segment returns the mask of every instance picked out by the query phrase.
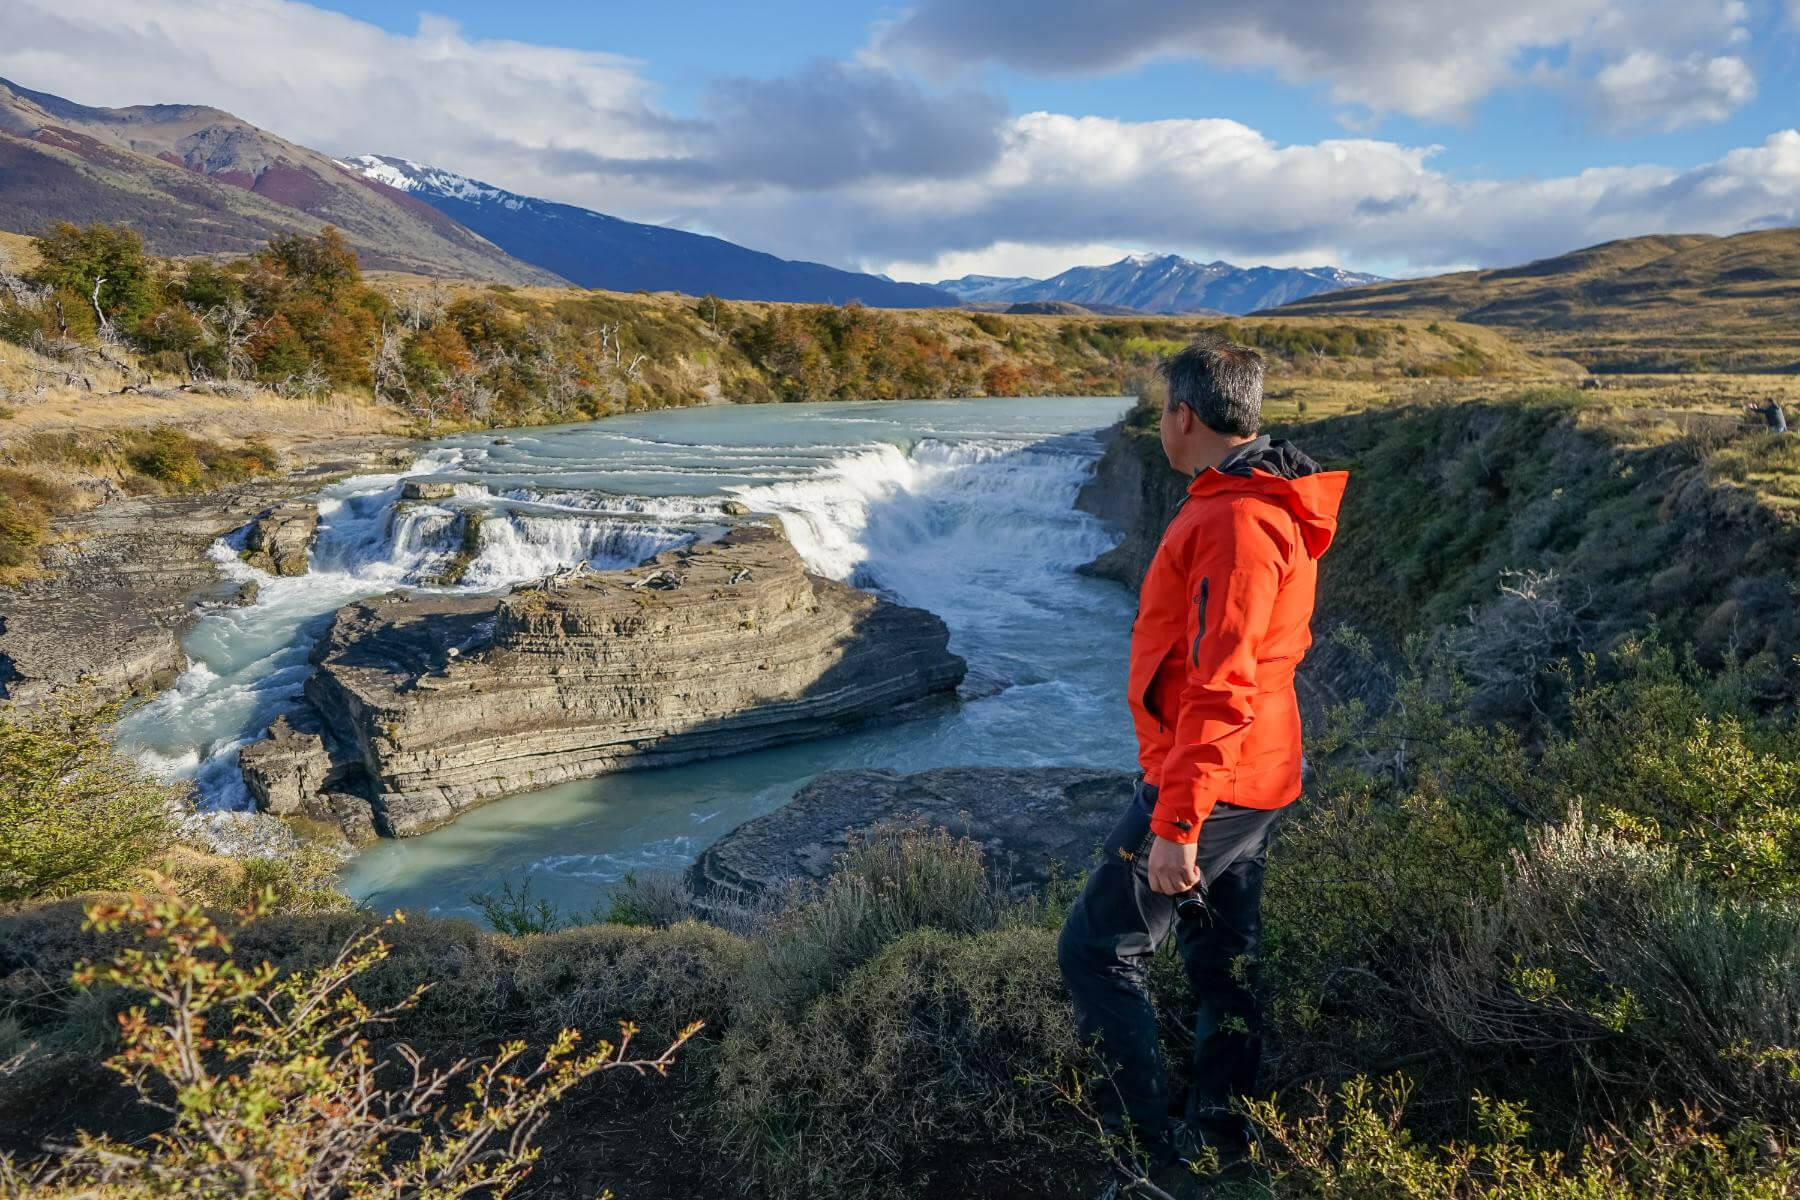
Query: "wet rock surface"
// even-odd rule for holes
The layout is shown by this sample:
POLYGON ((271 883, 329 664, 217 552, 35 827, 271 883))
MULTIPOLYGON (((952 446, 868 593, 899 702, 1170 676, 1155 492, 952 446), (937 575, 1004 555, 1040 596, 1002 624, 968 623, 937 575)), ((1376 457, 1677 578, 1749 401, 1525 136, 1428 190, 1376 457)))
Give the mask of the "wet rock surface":
POLYGON ((265 511, 312 492, 343 474, 392 469, 397 456, 410 456, 410 443, 398 438, 361 438, 332 445, 297 471, 203 494, 122 498, 57 522, 56 533, 62 540, 45 552, 46 575, 0 591, 0 697, 32 703, 60 687, 87 680, 102 699, 167 686, 187 664, 179 639, 199 604, 230 601, 232 592, 207 554, 213 542, 265 511))
POLYGON ((790 880, 823 881, 854 835, 883 822, 917 819, 982 843, 989 865, 1018 891, 1043 887, 1058 863, 1076 873, 1084 869, 1130 799, 1134 773, 1080 768, 950 767, 909 774, 885 770, 834 770, 812 779, 786 806, 738 827, 702 853, 690 871, 690 884, 703 897, 751 896, 780 888, 790 880))
POLYGON ((246 533, 242 557, 249 565, 279 576, 299 576, 307 572, 311 548, 316 538, 319 519, 318 505, 308 500, 293 500, 276 505, 262 513, 250 523, 246 533))
POLYGON ((316 650, 306 695, 311 711, 242 753, 246 781, 265 808, 315 811, 321 795, 343 791, 369 799, 373 826, 388 837, 422 833, 491 798, 623 769, 667 765, 834 733, 954 689, 965 673, 941 619, 806 572, 801 558, 775 526, 750 520, 713 541, 665 553, 629 571, 571 571, 499 596, 438 596, 395 593, 345 606, 316 650))
POLYGON ((1124 533, 1122 541, 1080 569, 1085 574, 1118 581, 1135 590, 1140 585, 1172 513, 1184 497, 1188 481, 1169 467, 1153 431, 1133 428, 1124 420, 1107 430, 1102 439, 1105 447, 1092 479, 1078 492, 1075 508, 1095 516, 1124 533))

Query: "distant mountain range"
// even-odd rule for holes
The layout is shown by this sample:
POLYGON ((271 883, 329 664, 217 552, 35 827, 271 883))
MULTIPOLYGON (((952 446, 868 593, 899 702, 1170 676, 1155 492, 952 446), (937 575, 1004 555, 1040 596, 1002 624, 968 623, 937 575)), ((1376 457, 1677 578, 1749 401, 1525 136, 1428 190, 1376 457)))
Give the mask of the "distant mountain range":
POLYGON ((1212 311, 1240 315, 1321 293, 1383 281, 1382 277, 1329 267, 1313 268, 1238 267, 1222 261, 1202 263, 1172 255, 1132 255, 1109 265, 1075 267, 1048 279, 970 275, 937 283, 937 287, 970 302, 1011 302, 1064 301, 1091 307, 1113 306, 1151 313, 1192 313, 1212 311))
POLYGON ((418 199, 342 168, 328 156, 293 144, 216 108, 184 105, 151 105, 115 109, 88 107, 0 80, 0 228, 33 233, 58 220, 117 223, 140 231, 152 253, 175 255, 252 252, 278 234, 337 226, 367 266, 522 283, 557 283, 555 275, 520 261, 418 199))
POLYGON ((342 163, 368 179, 417 198, 520 258, 582 286, 622 291, 667 290, 732 299, 830 303, 857 301, 874 307, 954 307, 959 297, 923 284, 905 283, 810 262, 786 260, 714 237, 661 226, 633 222, 570 205, 524 196, 447 171, 397 157, 364 155, 342 163))

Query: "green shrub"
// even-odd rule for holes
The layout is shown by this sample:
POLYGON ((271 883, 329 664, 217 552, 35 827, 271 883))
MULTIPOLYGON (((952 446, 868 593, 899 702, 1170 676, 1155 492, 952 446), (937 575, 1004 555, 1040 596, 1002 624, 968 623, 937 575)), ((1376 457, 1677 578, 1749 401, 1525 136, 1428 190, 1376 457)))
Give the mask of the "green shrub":
POLYGON ((280 974, 272 964, 246 965, 223 930, 199 908, 173 899, 133 897, 88 906, 89 924, 104 932, 130 928, 135 943, 104 964, 84 966, 73 975, 77 986, 105 985, 142 999, 120 1017, 121 1050, 106 1063, 167 1121, 154 1138, 123 1140, 87 1133, 23 1179, 5 1162, 6 1188, 47 1196, 254 1196, 282 1200, 335 1195, 507 1196, 526 1178, 537 1156, 532 1144, 548 1108, 584 1078, 613 1069, 664 1072, 685 1034, 653 1058, 627 1054, 631 1031, 577 1055, 578 1035, 566 1030, 550 1040, 537 1067, 526 1058, 524 1042, 507 1042, 486 1059, 433 1068, 403 1048, 390 1062, 377 1052, 370 1035, 411 1004, 406 996, 383 1011, 357 994, 362 978, 388 954, 377 929, 366 929, 341 945, 316 969, 280 974))
POLYGON ((1476 1095, 1474 1106, 1481 1137, 1435 1147, 1412 1136, 1404 1119, 1410 1086, 1396 1077, 1375 1088, 1364 1078, 1345 1083, 1330 1102, 1316 1095, 1311 1112, 1291 1117, 1273 1102, 1256 1102, 1251 1109, 1262 1136, 1261 1153, 1274 1170, 1273 1193, 1287 1200, 1787 1200, 1800 1182, 1800 1150, 1787 1133, 1745 1125, 1719 1134, 1694 1117, 1653 1109, 1625 1130, 1593 1136, 1578 1152, 1538 1151, 1529 1147, 1528 1113, 1522 1107, 1476 1095))
POLYGON ((205 471, 196 440, 181 431, 169 426, 159 426, 149 432, 141 447, 131 453, 129 461, 134 470, 178 490, 191 489, 199 484, 205 471))
MULTIPOLYGON (((510 880, 503 880, 499 891, 469 893, 468 900, 477 907, 490 927, 503 934, 517 937, 551 932, 572 925, 576 921, 547 898, 533 897, 531 880, 527 878, 516 885, 510 880)), ((453 583, 463 572, 457 571, 446 581, 453 583)))
POLYGON ((1684 667, 1667 648, 1630 643, 1606 663, 1616 678, 1593 683, 1571 698, 1569 731, 1555 737, 1544 758, 1545 773, 1556 781, 1563 804, 1580 804, 1595 821, 1604 821, 1647 842, 1675 847, 1687 867, 1714 889, 1738 895, 1800 897, 1800 732, 1790 719, 1769 723, 1715 678, 1710 696, 1691 666, 1684 667))
POLYGON ((148 777, 141 768, 115 754, 106 734, 117 708, 96 704, 89 693, 78 692, 48 700, 28 711, 11 705, 0 709, 0 902, 55 898, 86 890, 126 886, 146 860, 169 842, 172 832, 167 812, 180 801, 180 790, 148 777))
POLYGON ((0 494, 0 568, 12 569, 34 565, 38 560, 38 550, 50 528, 50 516, 37 505, 19 501, 8 495, 0 494))
POLYGON ((928 830, 916 825, 888 825, 855 839, 820 893, 775 917, 762 939, 765 950, 745 980, 743 990, 747 1012, 761 1018, 776 1011, 795 1014, 862 963, 905 934, 922 928, 962 934, 981 932, 999 926, 1009 909, 1008 901, 986 872, 979 844, 955 838, 942 829, 928 830))
POLYGON ((1587 1101, 1629 1110, 1647 1098, 1698 1101, 1710 1112, 1792 1122, 1800 1112, 1800 912, 1789 902, 1715 898, 1677 847, 1648 845, 1590 825, 1577 815, 1564 824, 1535 830, 1514 862, 1501 897, 1469 921, 1467 933, 1433 965, 1422 991, 1438 1022, 1466 1045, 1498 1051, 1578 1056, 1584 1069, 1609 1082, 1587 1101))
POLYGON ((1030 1173, 1022 1164, 1043 1154, 1064 1120, 1051 1090, 1022 1080, 1052 1078, 1078 1059, 1071 1014, 1057 970, 1053 931, 1011 928, 961 935, 934 929, 917 929, 889 945, 792 1020, 773 1012, 751 1027, 735 1026, 724 1039, 719 1067, 719 1113, 728 1143, 743 1155, 754 1177, 771 1195, 849 1197, 923 1195, 922 1179, 947 1162, 966 1164, 972 1156, 1009 1172, 1030 1173))
MULTIPOLYGON (((511 1020, 513 1005, 510 975, 517 958, 516 944, 462 920, 415 916, 381 931, 389 953, 365 972, 358 984, 359 996, 378 1009, 405 1001, 422 982, 432 985, 391 1026, 392 1035, 436 1046, 461 1046, 487 1038, 513 1036, 521 1032, 511 1020)), ((283 972, 311 970, 325 964, 343 942, 374 927, 377 919, 366 911, 329 914, 270 915, 246 925, 233 935, 243 954, 272 961, 283 972)))
POLYGON ((658 929, 608 924, 586 926, 521 940, 513 984, 536 1022, 546 1028, 568 1027, 606 1032, 616 1028, 620 1020, 633 1019, 655 1038, 671 1036, 693 1021, 704 1021, 710 1029, 723 1029, 752 956, 750 942, 731 933, 689 921, 658 929))

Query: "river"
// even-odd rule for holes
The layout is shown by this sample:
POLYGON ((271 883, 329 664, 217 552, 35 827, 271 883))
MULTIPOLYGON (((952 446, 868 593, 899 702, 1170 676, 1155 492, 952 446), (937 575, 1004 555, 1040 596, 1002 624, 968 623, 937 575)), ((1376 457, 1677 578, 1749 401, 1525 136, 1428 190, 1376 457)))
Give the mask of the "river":
POLYGON ((529 880, 533 893, 575 912, 594 908, 625 873, 684 868, 714 837, 785 802, 808 777, 833 768, 1075 764, 1128 768, 1133 746, 1123 699, 1125 646, 1133 605, 1124 588, 1073 573, 1115 539, 1071 504, 1100 451, 1095 434, 1129 406, 1128 398, 1065 397, 710 407, 615 417, 587 424, 458 435, 430 444, 410 472, 454 483, 455 496, 430 503, 401 501, 401 475, 359 476, 320 493, 321 528, 306 575, 276 579, 241 563, 229 538, 213 550, 225 574, 260 584, 255 604, 207 612, 184 639, 191 666, 169 690, 125 719, 119 742, 161 775, 193 779, 201 806, 249 808, 236 753, 298 699, 310 650, 341 604, 398 587, 419 587, 462 547, 460 509, 483 510, 475 556, 454 591, 496 590, 580 561, 620 568, 687 540, 724 497, 776 514, 811 569, 940 614, 970 671, 959 703, 932 707, 925 717, 757 753, 566 784, 493 802, 428 835, 369 846, 346 864, 341 882, 349 894, 374 906, 472 915, 469 893, 529 880))

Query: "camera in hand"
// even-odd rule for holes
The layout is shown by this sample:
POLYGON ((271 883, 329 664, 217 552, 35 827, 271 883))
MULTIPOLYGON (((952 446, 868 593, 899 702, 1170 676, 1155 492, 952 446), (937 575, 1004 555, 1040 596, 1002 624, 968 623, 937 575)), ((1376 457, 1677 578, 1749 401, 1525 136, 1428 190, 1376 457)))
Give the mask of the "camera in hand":
POLYGON ((1181 919, 1200 919, 1207 915, 1207 908, 1204 897, 1199 888, 1192 888, 1177 894, 1174 898, 1176 916, 1181 919))

